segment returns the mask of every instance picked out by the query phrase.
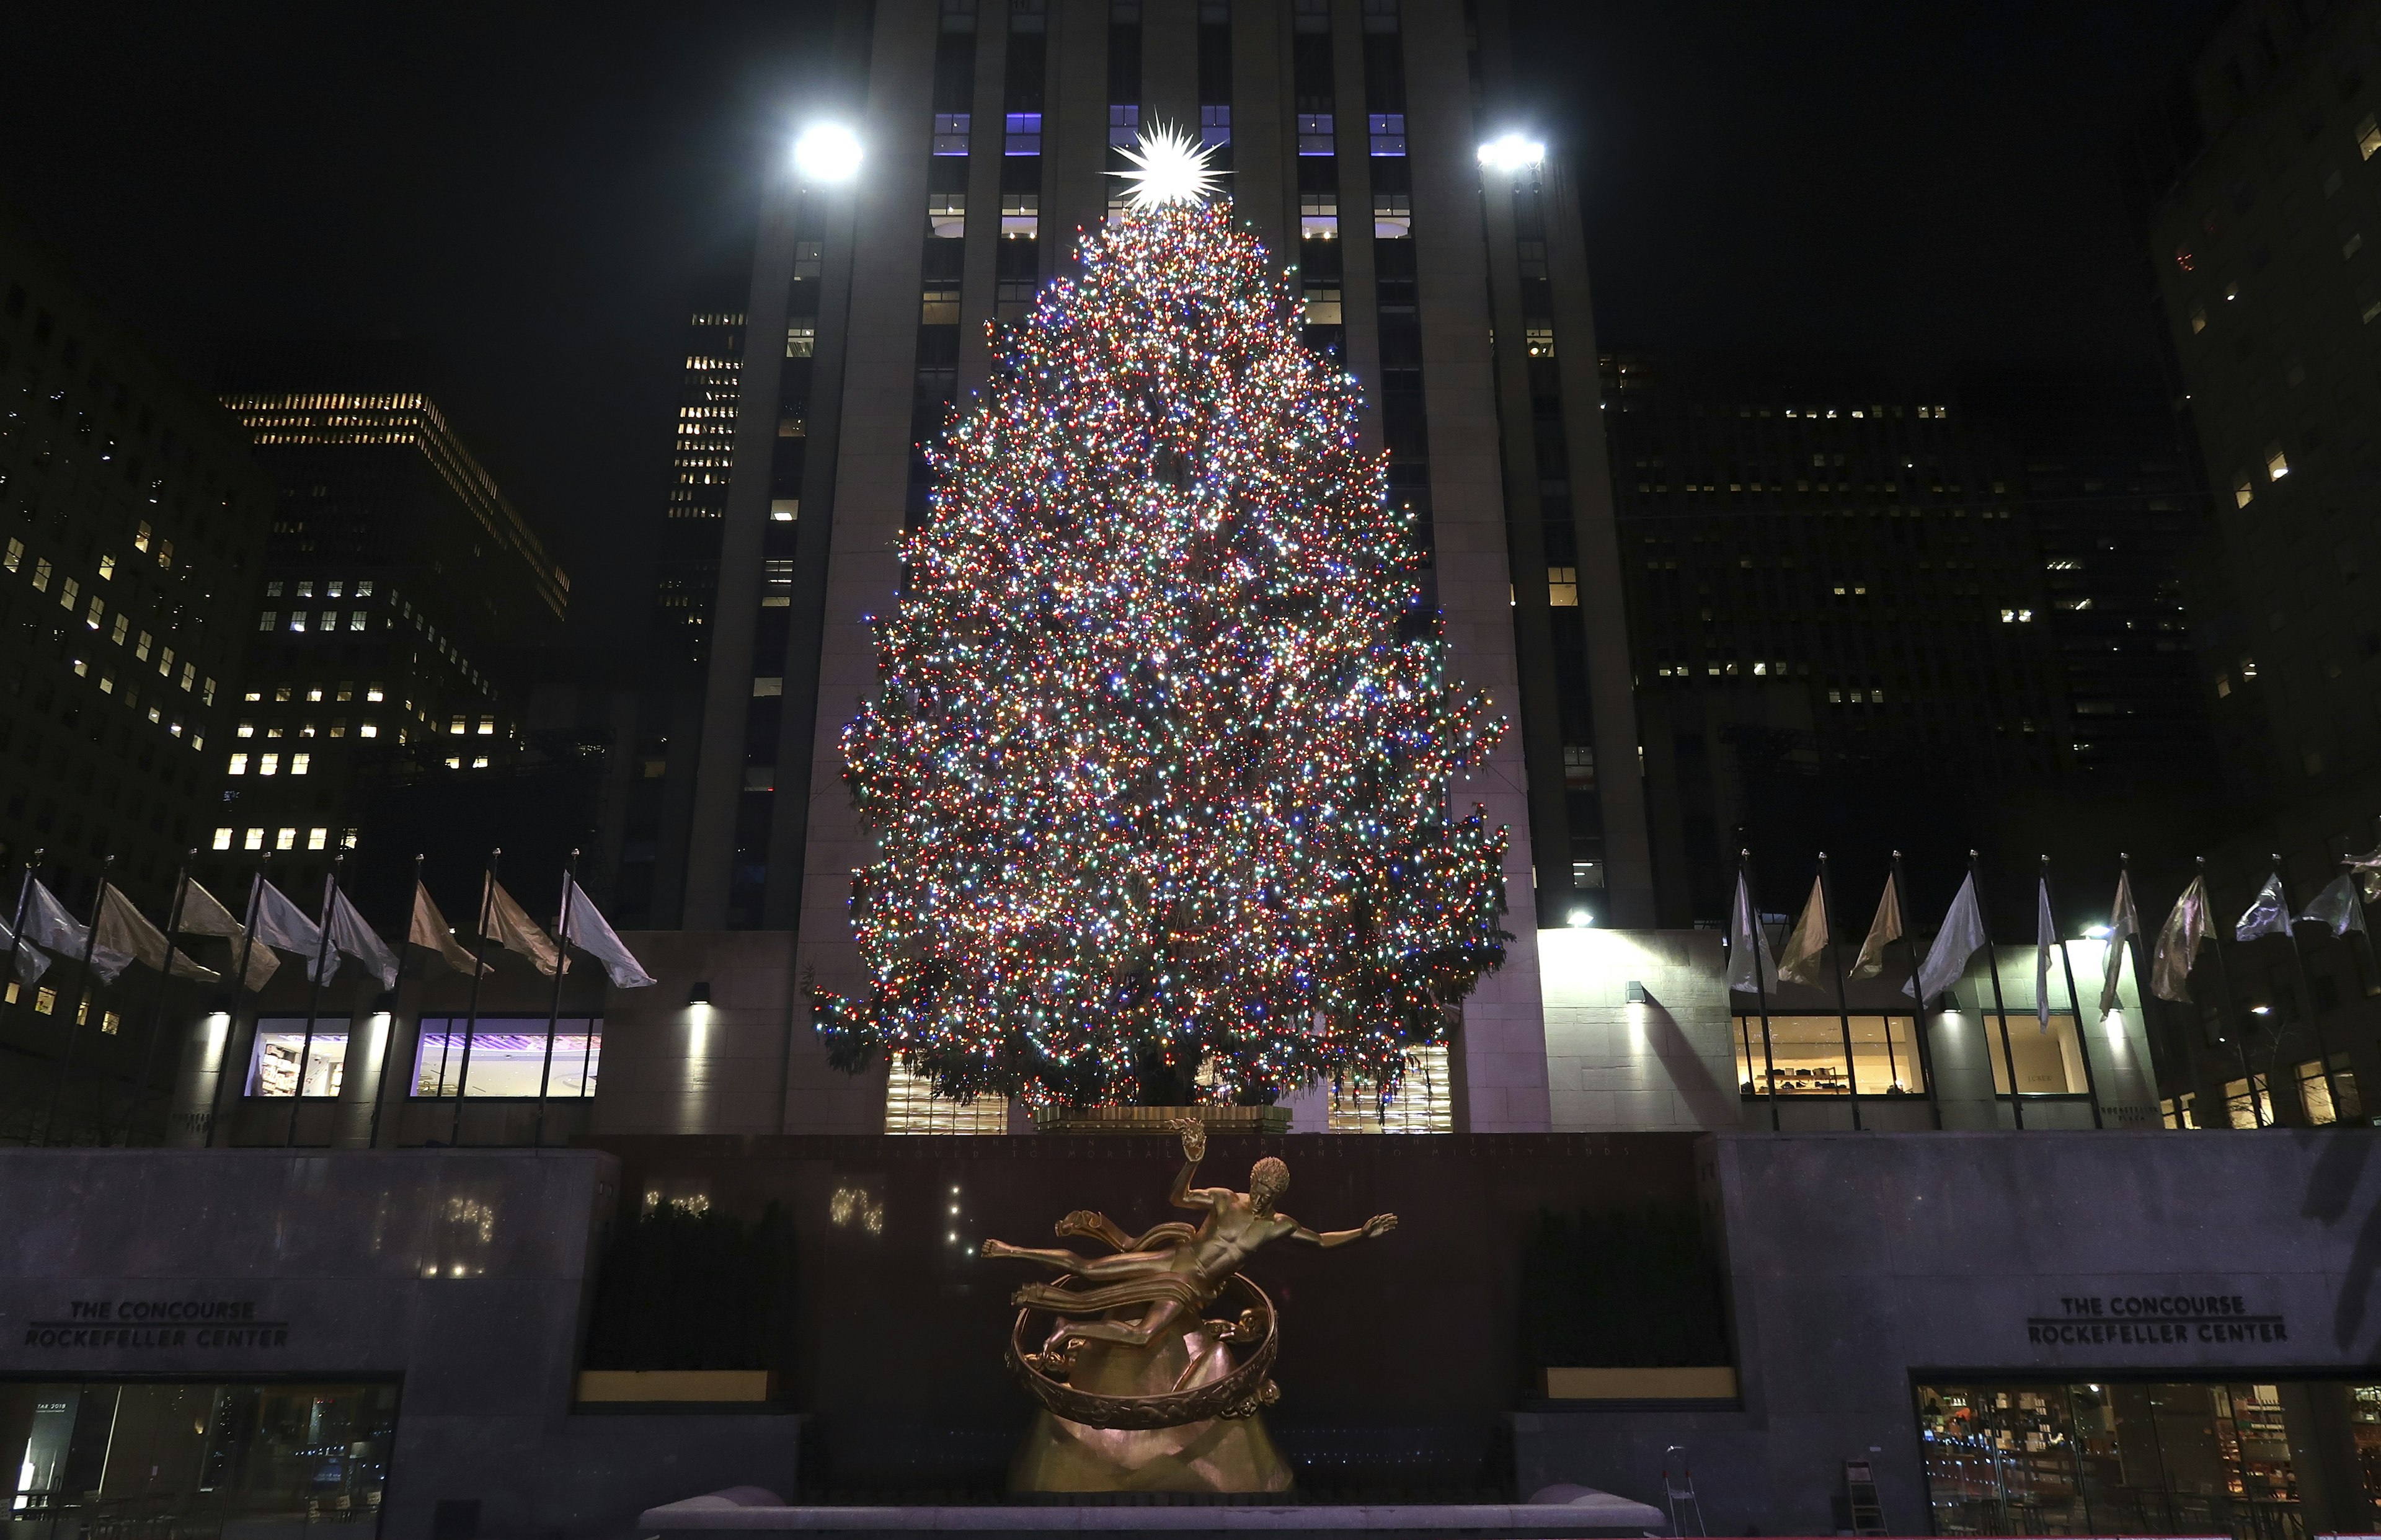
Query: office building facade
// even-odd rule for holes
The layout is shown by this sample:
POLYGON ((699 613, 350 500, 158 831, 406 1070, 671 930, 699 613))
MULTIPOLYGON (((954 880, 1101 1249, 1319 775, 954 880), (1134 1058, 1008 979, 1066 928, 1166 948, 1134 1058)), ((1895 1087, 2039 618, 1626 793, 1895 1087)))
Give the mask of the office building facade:
POLYGON ((336 855, 383 820, 371 857, 409 863, 437 806, 457 822, 457 801, 521 768, 533 646, 556 641, 568 605, 568 577, 427 391, 422 360, 396 345, 256 345, 230 352, 221 368, 222 400, 251 434, 256 459, 280 487, 281 508, 261 558, 262 589, 247 624, 248 670, 232 731, 215 747, 227 790, 201 856, 206 879, 236 893, 270 860, 276 882, 309 904, 336 855))
MULTIPOLYGON (((2297 909, 2340 874, 2340 858, 2381 844, 2381 636, 2370 593, 2381 563, 2370 493, 2381 459, 2380 417, 2381 261, 2381 5, 2346 0, 2323 6, 2236 4, 2216 19, 2136 158, 2134 189, 2178 397, 2193 430, 2208 514, 2187 575, 2196 648, 2194 688, 2213 718, 2232 817, 2205 852, 2219 909, 2237 913, 2276 870, 2297 909)), ((2296 1061, 2373 1069, 2381 1019, 2368 949, 2310 923, 2290 947, 2268 939, 2235 948, 2228 988, 2200 988, 2177 1015, 2179 1079, 2169 1089, 2204 1123, 2302 1116, 2296 1061)))
MULTIPOLYGON (((1925 376, 1874 360, 1608 354, 1604 390, 1664 923, 1723 921, 1740 848, 1800 863, 1822 848, 1881 870, 1890 848, 1941 843, 1953 860, 2015 815, 2019 872, 2068 824, 2057 806, 2169 805, 2213 775, 2208 729, 2192 680, 2180 582, 2183 547, 2197 524, 2195 483, 2155 379, 2044 371, 1950 371, 1925 376)), ((1783 907, 1795 882, 1778 871, 1772 903, 1783 907)))

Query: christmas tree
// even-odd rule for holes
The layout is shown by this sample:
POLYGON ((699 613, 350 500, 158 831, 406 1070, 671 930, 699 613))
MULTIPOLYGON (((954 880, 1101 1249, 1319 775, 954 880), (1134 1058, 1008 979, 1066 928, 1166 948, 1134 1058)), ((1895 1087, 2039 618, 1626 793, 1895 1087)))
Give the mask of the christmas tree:
POLYGON ((932 448, 932 517, 905 539, 903 587, 894 615, 875 619, 880 685, 843 737, 848 778, 878 854, 854 879, 851 916, 868 984, 852 996, 820 994, 817 1021, 836 1063, 853 1070, 889 1051, 950 1097, 998 1094, 1079 1106, 1129 1100, 1157 1074, 1212 1068, 1211 1097, 1257 1103, 1320 1079, 1395 1085, 1412 1048, 1444 1042, 1462 996, 1502 958, 1504 831, 1447 807, 1450 779, 1482 762, 1502 729, 1477 695, 1447 681, 1436 616, 1422 613, 1411 517, 1386 506, 1383 460, 1360 448, 1356 381, 1300 341, 1295 303, 1255 238, 1232 227, 1227 204, 1197 202, 1203 175, 1194 147, 1144 142, 1139 207, 1083 242, 1080 278, 1056 282, 1002 338, 984 397, 932 448))

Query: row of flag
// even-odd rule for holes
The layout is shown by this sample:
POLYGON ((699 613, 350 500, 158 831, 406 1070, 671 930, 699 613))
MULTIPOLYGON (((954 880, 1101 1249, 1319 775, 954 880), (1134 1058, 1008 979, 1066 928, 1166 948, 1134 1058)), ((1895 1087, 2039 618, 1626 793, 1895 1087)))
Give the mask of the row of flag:
MULTIPOLYGON (((1779 979, 1816 987, 1830 938, 1825 877, 1815 877, 1806 904, 1776 961, 1755 916, 1747 876, 1740 870, 1729 929, 1729 988, 1749 993, 1775 988, 1779 979)), ((2232 929, 2241 943, 2273 935, 2290 938, 2294 923, 2319 923, 2343 938, 2352 931, 2371 938, 2363 906, 2381 898, 2381 849, 2342 860, 2348 870, 2324 887, 2302 912, 2292 916, 2283 878, 2277 866, 2232 929)), ((2152 995, 2169 1001, 2189 1003, 2188 975, 2215 930, 2204 872, 2184 889, 2155 936, 2148 982, 2152 995)), ((1952 987, 1987 941, 1972 863, 1913 978, 1901 988, 1923 1005, 1952 987)), ((2106 928, 2104 971, 2098 1009, 2103 1020, 2118 1007, 2119 969, 2128 943, 2143 935, 2127 871, 2120 874, 2106 928)), ((1897 874, 1888 874, 1864 943, 1846 976, 1856 981, 1883 972, 1886 946, 1908 934, 1897 874)), ((2056 930, 2046 872, 2037 882, 2035 998, 2040 1029, 2046 1031, 2051 1012, 2046 984, 2053 953, 2063 944, 2056 930)))
MULTIPOLYGON (((280 951, 302 955, 308 980, 325 986, 350 958, 386 989, 397 986, 399 957, 367 923, 332 875, 326 875, 322 913, 313 918, 261 874, 254 879, 245 923, 193 878, 183 876, 164 928, 150 922, 115 885, 104 883, 92 922, 85 925, 28 869, 10 920, 0 920, 0 944, 9 947, 17 977, 30 988, 58 958, 87 959, 91 972, 111 985, 136 961, 156 972, 205 984, 221 976, 177 948, 167 934, 221 937, 231 943, 245 990, 261 991, 280 967, 280 951)), ((535 923, 490 872, 484 875, 482 935, 525 958, 549 977, 568 969, 567 948, 575 947, 599 960, 617 988, 643 988, 658 982, 643 969, 571 875, 566 876, 559 909, 558 939, 535 923)), ((422 884, 417 880, 406 941, 464 974, 494 971, 458 940, 422 884)))

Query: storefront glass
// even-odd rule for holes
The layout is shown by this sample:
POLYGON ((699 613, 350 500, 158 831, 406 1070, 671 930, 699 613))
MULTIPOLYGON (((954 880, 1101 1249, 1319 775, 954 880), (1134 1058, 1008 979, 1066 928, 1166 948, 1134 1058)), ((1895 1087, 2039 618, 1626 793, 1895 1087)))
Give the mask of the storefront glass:
POLYGON ((247 1094, 284 1098, 297 1094, 302 1070, 305 1097, 336 1097, 341 1088, 350 1025, 347 1018, 318 1019, 310 1041, 304 1018, 267 1019, 259 1021, 247 1094))
POLYGON ((397 1387, 390 1383, 43 1382, 0 1382, 0 1451, 14 1456, 7 1528, 9 1540, 260 1540, 311 1534, 375 1535, 397 1415, 397 1387))
POLYGON ((467 1017, 423 1019, 421 1023, 413 1095, 427 1098, 453 1097, 464 1076, 467 1036, 469 1041, 468 1096, 471 1098, 536 1098, 543 1082, 549 1098, 588 1097, 594 1094, 600 1065, 602 1019, 564 1018, 556 1023, 550 1057, 547 1049, 547 1021, 543 1018, 505 1018, 482 1016, 474 1027, 467 1017))
POLYGON ((2300 1540, 2315 1532, 2371 1532, 2381 1519, 2381 1386, 2335 1381, 2215 1382, 1921 1383, 1916 1391, 1934 1533, 1947 1535, 2232 1534, 2239 1540, 2300 1540))
POLYGON ((1845 1019, 1838 1015, 1772 1015, 1768 1017, 1765 1054, 1763 1020, 1758 1016, 1739 1017, 1737 1039, 1738 1078, 1742 1095, 1764 1096, 1774 1070, 1776 1094, 1781 1096, 1843 1095, 1850 1094, 1855 1076, 1860 1095, 1920 1095, 1926 1086, 1916 1050, 1913 1018, 1852 1014, 1849 1019, 1851 1042, 1850 1075, 1846 1074, 1845 1019))

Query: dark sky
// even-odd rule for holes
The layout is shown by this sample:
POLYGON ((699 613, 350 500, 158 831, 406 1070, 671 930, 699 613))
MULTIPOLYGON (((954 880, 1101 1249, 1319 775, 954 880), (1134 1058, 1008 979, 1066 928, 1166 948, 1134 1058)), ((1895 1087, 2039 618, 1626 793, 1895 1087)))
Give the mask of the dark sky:
MULTIPOLYGON (((576 612, 600 641, 632 641, 646 613, 643 558, 663 495, 680 321, 702 286, 739 264, 759 167, 803 110, 824 7, 792 1, 629 7, 440 4, 180 6, 20 0, 0 9, 0 195, 31 218, 117 311, 201 378, 215 340, 238 336, 403 335, 447 362, 449 411, 577 574, 576 612)), ((2153 92, 2188 53, 2208 0, 1936 0, 1834 4, 1515 0, 1530 28, 1543 123, 1581 169, 1604 341, 1634 348, 1833 348, 1946 358, 2120 361, 2147 358, 2153 333, 2115 176, 2123 141, 2153 92)))

